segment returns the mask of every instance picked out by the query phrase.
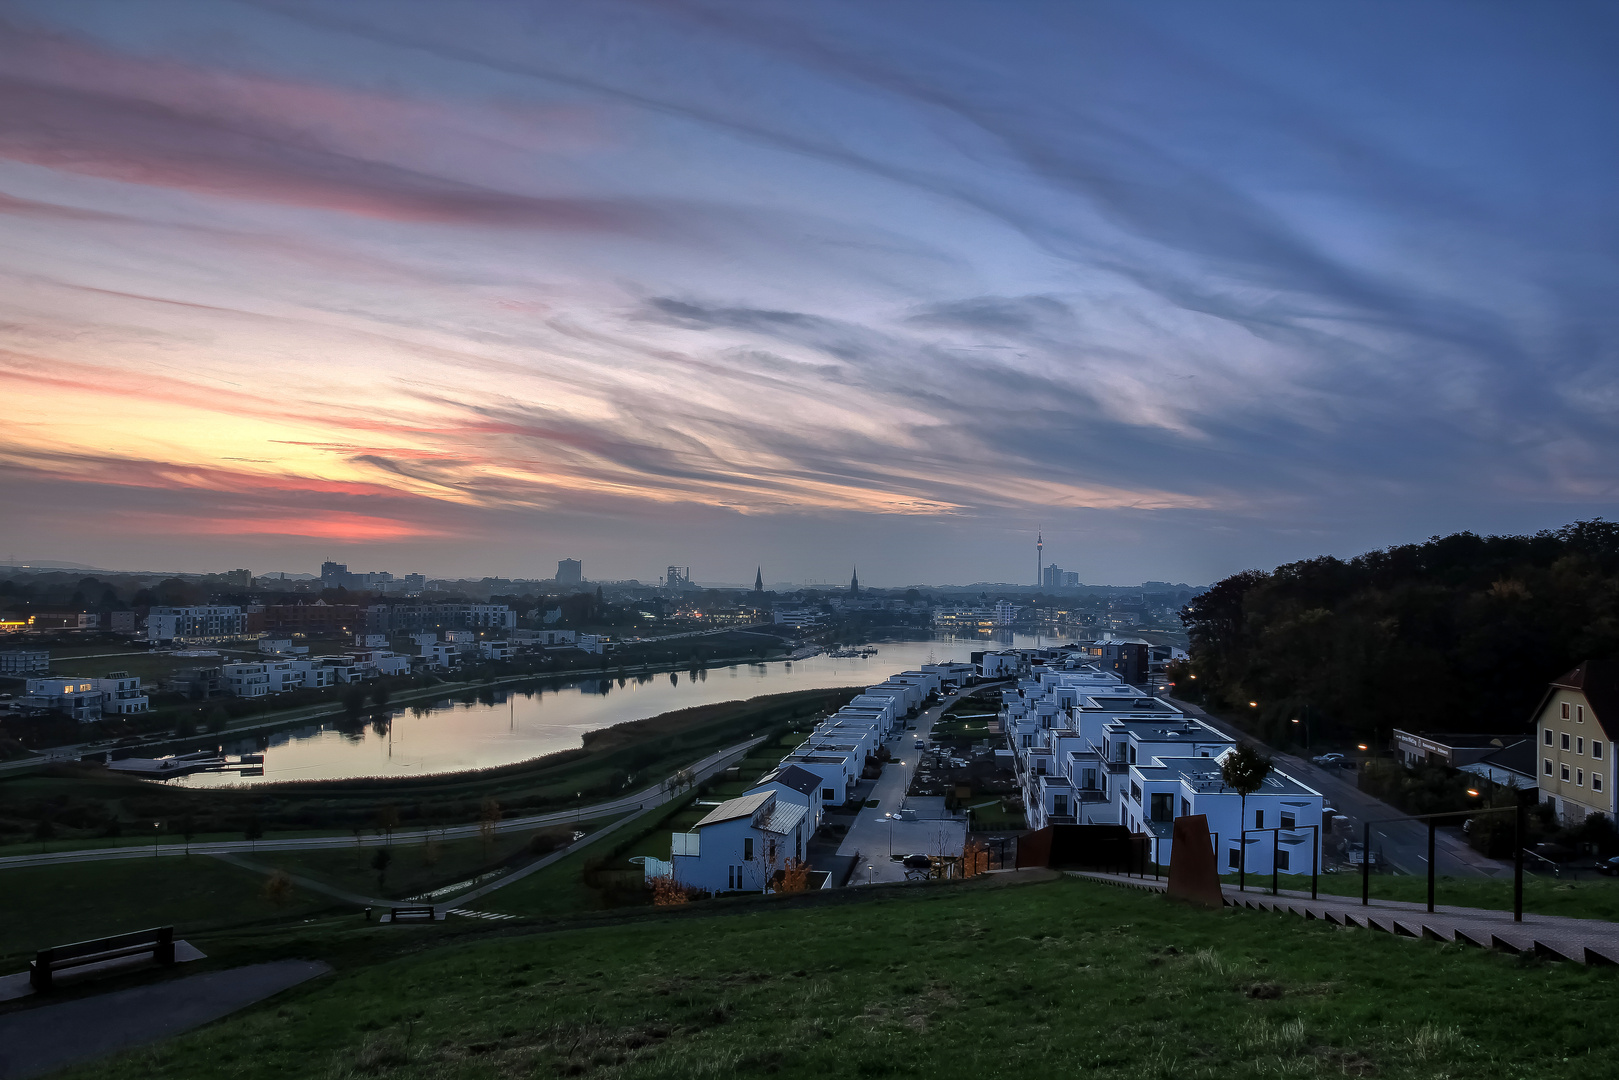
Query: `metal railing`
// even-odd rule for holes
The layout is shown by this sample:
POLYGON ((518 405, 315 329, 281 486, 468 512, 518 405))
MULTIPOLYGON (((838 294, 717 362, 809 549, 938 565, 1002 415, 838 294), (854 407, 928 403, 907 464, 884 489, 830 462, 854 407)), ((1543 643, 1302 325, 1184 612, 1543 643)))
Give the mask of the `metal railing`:
POLYGON ((1426 820, 1428 824, 1427 864, 1427 912, 1435 912, 1436 884, 1436 835, 1437 819, 1511 812, 1515 814, 1514 827, 1514 922, 1522 922, 1524 857, 1523 839, 1526 805, 1520 792, 1516 792, 1515 806, 1489 808, 1478 810, 1456 810, 1424 815, 1406 815, 1363 822, 1362 881, 1362 906, 1369 906, 1370 892, 1370 838, 1372 825, 1395 821, 1411 821, 1426 820))
POLYGON ((1259 829, 1244 829, 1241 833, 1239 852, 1239 891, 1246 891, 1247 836, 1251 833, 1271 833, 1273 837, 1272 866, 1273 872, 1272 895, 1279 895, 1279 838, 1281 832, 1297 832, 1306 829, 1312 830, 1311 900, 1318 899, 1320 848, 1320 825, 1307 824, 1259 829))

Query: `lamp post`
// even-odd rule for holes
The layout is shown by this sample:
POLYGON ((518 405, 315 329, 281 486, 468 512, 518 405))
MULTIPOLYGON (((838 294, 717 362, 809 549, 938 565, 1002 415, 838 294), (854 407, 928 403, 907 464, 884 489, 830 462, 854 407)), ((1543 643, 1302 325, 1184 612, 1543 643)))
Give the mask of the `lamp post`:
POLYGON ((157 821, 153 821, 154 833, 154 858, 158 858, 159 850, 158 845, 160 834, 161 823, 157 821))
POLYGON ((1299 725, 1303 728, 1305 741, 1305 748, 1307 753, 1309 752, 1310 744, 1309 727, 1307 723, 1301 724, 1300 718, 1292 718, 1291 723, 1299 725))
POLYGON ((888 822, 889 828, 889 855, 891 859, 893 854, 892 847, 892 836, 893 816, 891 812, 884 815, 888 822))

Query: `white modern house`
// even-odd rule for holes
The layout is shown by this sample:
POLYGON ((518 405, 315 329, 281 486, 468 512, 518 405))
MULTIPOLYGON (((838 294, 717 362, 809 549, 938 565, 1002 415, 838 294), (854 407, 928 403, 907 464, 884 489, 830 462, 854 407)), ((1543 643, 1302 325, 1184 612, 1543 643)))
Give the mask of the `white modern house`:
POLYGON ((681 885, 716 894, 743 891, 766 892, 772 879, 792 860, 801 860, 812 831, 808 807, 786 800, 775 789, 753 792, 720 804, 687 832, 672 834, 670 876, 681 885))
POLYGON ((778 799, 804 806, 808 810, 809 832, 811 836, 818 829, 823 819, 825 803, 821 793, 821 777, 795 765, 783 765, 766 774, 746 794, 770 791, 776 792, 778 799))
POLYGON ((40 678, 26 680, 21 704, 30 711, 61 711, 82 723, 92 722, 102 719, 103 694, 96 684, 96 680, 76 677, 40 678))
POLYGON ((849 799, 860 770, 854 763, 854 755, 850 754, 801 750, 785 756, 782 760, 782 765, 794 765, 819 778, 821 798, 824 805, 841 805, 849 799))
POLYGON ((1220 760, 1200 757, 1158 757, 1149 764, 1130 766, 1124 798, 1125 823, 1132 831, 1150 835, 1154 861, 1167 866, 1173 858, 1172 826, 1175 816, 1206 815, 1221 873, 1234 872, 1242 868, 1245 848, 1247 872, 1269 874, 1273 866, 1282 873, 1308 873, 1319 864, 1321 835, 1326 809, 1323 795, 1275 769, 1268 775, 1259 790, 1244 798, 1223 784, 1220 760))

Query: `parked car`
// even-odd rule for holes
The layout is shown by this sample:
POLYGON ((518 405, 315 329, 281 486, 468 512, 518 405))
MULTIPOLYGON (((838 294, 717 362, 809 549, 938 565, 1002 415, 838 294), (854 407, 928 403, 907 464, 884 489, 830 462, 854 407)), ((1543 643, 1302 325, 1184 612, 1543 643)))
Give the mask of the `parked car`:
POLYGON ((1599 861, 1596 866, 1597 871, 1601 874, 1607 876, 1619 876, 1619 856, 1599 861))
POLYGON ((1317 756, 1312 759, 1316 765, 1324 767, 1342 767, 1346 760, 1343 754, 1335 753, 1330 753, 1317 756))
POLYGON ((907 869, 930 869, 932 864, 930 857, 924 854, 912 854, 906 856, 903 861, 903 866, 907 869))
POLYGON ((916 740, 914 743, 914 748, 921 750, 926 748, 926 742, 922 740, 916 740))

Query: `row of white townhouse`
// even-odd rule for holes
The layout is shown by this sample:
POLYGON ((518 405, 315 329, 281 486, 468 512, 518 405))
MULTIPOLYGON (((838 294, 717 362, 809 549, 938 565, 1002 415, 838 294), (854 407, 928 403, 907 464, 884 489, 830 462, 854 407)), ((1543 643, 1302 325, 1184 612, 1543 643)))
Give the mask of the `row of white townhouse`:
POLYGON ((708 892, 767 891, 788 864, 805 861, 808 842, 822 823, 826 808, 847 802, 868 765, 877 763, 880 746, 931 700, 976 678, 976 669, 970 664, 932 664, 897 674, 862 691, 837 712, 818 723, 806 738, 742 795, 718 804, 688 831, 672 833, 670 860, 646 859, 646 877, 668 876, 684 887, 708 892))
POLYGON ((1034 665, 1028 678, 1002 693, 1001 722, 1014 756, 1030 829, 1063 824, 1119 824, 1150 837, 1154 860, 1166 866, 1173 858, 1173 820, 1183 816, 1206 816, 1221 870, 1239 869, 1245 844, 1249 872, 1270 872, 1273 849, 1278 870, 1306 872, 1319 857, 1320 834, 1327 810, 1322 794, 1273 769, 1259 790, 1245 798, 1222 782, 1221 767, 1225 756, 1236 748, 1235 740, 1169 703, 1077 658, 1034 665))

